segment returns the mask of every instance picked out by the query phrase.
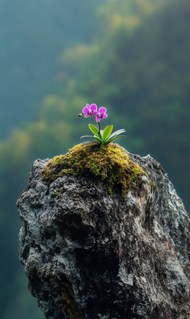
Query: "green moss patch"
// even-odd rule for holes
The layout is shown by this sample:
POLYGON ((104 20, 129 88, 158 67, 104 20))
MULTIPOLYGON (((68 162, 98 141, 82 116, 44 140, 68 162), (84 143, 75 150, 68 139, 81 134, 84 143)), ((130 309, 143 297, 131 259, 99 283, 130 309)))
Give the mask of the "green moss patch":
POLYGON ((43 180, 49 184, 56 180, 57 178, 65 175, 80 176, 88 177, 97 181, 101 181, 105 186, 105 187, 110 194, 114 193, 118 193, 125 197, 132 183, 134 187, 139 188, 142 181, 142 175, 146 175, 142 168, 130 158, 124 148, 115 143, 111 143, 107 145, 100 145, 96 143, 82 143, 75 146, 64 155, 60 155, 55 157, 48 162, 43 172, 43 180))

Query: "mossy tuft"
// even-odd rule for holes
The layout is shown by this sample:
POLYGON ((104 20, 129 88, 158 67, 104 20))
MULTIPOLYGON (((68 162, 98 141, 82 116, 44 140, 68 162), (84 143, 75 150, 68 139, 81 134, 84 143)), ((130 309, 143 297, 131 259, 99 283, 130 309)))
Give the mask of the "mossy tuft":
POLYGON ((115 143, 111 143, 107 145, 102 145, 95 143, 81 143, 70 149, 69 152, 64 155, 60 155, 55 157, 49 161, 43 171, 43 180, 49 184, 56 180, 59 177, 66 175, 79 176, 83 176, 94 179, 103 183, 109 194, 118 193, 125 197, 132 183, 134 187, 139 188, 142 180, 141 177, 146 174, 141 167, 132 160, 127 153, 124 148, 115 143))

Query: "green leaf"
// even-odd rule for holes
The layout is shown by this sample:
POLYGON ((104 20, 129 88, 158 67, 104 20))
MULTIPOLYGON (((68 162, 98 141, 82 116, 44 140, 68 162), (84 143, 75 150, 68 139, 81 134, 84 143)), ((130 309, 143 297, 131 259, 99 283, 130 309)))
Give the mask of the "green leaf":
POLYGON ((110 138, 114 137, 126 132, 126 130, 125 129, 121 129, 119 130, 118 130, 112 133, 109 137, 110 138))
POLYGON ((86 138, 86 137, 90 138, 94 138, 94 136, 89 135, 85 135, 80 137, 81 138, 86 138))
POLYGON ((92 133, 99 137, 99 132, 97 128, 95 128, 97 127, 91 124, 88 125, 88 126, 92 133))
POLYGON ((108 125, 110 126, 106 126, 103 132, 102 136, 105 142, 107 139, 108 139, 111 134, 113 129, 113 125, 108 125))
POLYGON ((97 140, 101 143, 103 143, 103 140, 98 136, 94 135, 94 138, 97 140))
POLYGON ((116 140, 121 137, 126 137, 126 135, 117 135, 117 136, 110 138, 109 137, 106 141, 106 144, 108 144, 116 140))
POLYGON ((100 130, 100 134, 99 135, 102 140, 103 138, 103 130, 100 130))

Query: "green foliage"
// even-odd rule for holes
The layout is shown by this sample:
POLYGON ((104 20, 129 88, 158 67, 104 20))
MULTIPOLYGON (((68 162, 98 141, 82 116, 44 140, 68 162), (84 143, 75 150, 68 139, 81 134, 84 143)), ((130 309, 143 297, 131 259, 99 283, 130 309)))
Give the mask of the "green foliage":
POLYGON ((110 126, 106 126, 104 130, 103 129, 102 137, 104 141, 108 140, 108 139, 110 136, 113 130, 113 125, 108 125, 110 126))
POLYGON ((106 126, 104 129, 99 131, 93 124, 90 124, 88 125, 90 130, 94 135, 93 136, 89 135, 82 136, 81 138, 86 138, 86 137, 95 139, 96 142, 102 144, 102 145, 106 145, 110 143, 115 141, 116 140, 121 137, 125 137, 125 135, 120 135, 125 132, 125 129, 121 129, 116 131, 112 133, 113 127, 113 125, 106 126))
POLYGON ((97 128, 92 124, 87 125, 89 126, 89 128, 94 135, 98 137, 101 137, 99 132, 97 128))

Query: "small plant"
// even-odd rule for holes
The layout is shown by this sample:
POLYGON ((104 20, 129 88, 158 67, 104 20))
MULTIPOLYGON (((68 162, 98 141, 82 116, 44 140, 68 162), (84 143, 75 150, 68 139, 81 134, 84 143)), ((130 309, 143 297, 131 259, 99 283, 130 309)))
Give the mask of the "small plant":
POLYGON ((86 105, 82 110, 82 115, 85 118, 92 116, 95 116, 95 119, 98 124, 98 128, 94 125, 93 124, 89 124, 88 126, 93 135, 87 135, 80 137, 83 138, 91 138, 95 139, 96 142, 101 144, 106 145, 116 140, 121 137, 125 137, 125 135, 121 135, 127 131, 125 129, 121 129, 114 132, 112 132, 113 130, 113 125, 109 125, 104 128, 104 130, 101 130, 101 128, 100 121, 103 119, 108 117, 106 107, 102 107, 98 108, 98 106, 94 103, 92 104, 86 104, 86 105))

